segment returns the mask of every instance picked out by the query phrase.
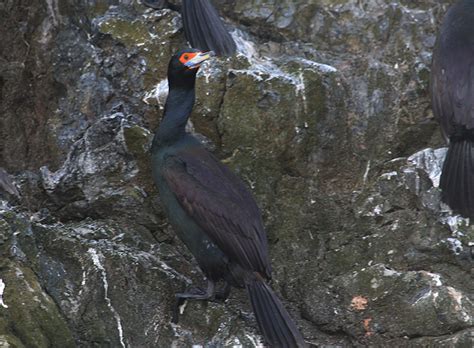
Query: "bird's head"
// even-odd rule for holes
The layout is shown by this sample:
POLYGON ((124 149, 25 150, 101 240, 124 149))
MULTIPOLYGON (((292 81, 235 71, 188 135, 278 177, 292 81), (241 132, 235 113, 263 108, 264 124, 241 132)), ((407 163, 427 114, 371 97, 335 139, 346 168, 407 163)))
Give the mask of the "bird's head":
POLYGON ((212 57, 214 52, 204 52, 191 48, 186 48, 176 53, 171 59, 168 68, 168 78, 170 86, 177 86, 181 85, 186 86, 194 86, 194 84, 197 72, 202 63, 212 57))

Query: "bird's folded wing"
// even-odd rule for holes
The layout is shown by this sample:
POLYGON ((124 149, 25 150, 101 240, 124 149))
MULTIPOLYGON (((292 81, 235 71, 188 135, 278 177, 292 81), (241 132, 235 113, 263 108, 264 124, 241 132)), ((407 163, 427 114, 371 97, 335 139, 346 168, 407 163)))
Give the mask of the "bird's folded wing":
POLYGON ((267 242, 259 211, 252 197, 243 184, 234 174, 207 152, 203 151, 198 156, 187 154, 167 157, 163 171, 164 178, 182 207, 208 235, 219 248, 232 260, 245 269, 259 272, 263 275, 269 277, 271 272, 268 256, 267 242))
POLYGON ((236 46, 235 42, 225 27, 217 12, 209 0, 183 0, 182 13, 183 22, 186 36, 192 47, 205 51, 213 50, 217 55, 230 56, 236 52, 236 46))
POLYGON ((435 116, 441 124, 444 134, 448 137, 454 133, 453 126, 464 126, 468 129, 474 129, 474 49, 467 47, 460 47, 446 52, 441 52, 442 56, 434 60, 433 66, 431 86, 433 111, 435 116))

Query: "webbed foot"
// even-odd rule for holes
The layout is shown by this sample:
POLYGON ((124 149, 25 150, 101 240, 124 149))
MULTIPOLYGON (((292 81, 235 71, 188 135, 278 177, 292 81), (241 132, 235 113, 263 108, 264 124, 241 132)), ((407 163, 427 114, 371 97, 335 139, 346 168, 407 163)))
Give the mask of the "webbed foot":
POLYGON ((208 286, 206 290, 197 287, 191 289, 187 292, 183 293, 178 293, 175 295, 176 299, 176 302, 173 314, 172 323, 178 323, 179 319, 180 309, 187 299, 188 300, 214 301, 216 298, 215 283, 209 280, 208 281, 208 286))

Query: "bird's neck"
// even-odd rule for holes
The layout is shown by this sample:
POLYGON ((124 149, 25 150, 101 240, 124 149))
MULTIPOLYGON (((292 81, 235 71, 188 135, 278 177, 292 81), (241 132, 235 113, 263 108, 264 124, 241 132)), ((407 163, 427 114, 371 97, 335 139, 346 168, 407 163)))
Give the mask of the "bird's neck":
POLYGON ((195 91, 194 86, 191 88, 184 88, 180 87, 170 88, 168 97, 165 106, 164 116, 156 133, 154 142, 160 145, 170 144, 178 140, 185 135, 185 128, 193 107, 195 100, 195 91))

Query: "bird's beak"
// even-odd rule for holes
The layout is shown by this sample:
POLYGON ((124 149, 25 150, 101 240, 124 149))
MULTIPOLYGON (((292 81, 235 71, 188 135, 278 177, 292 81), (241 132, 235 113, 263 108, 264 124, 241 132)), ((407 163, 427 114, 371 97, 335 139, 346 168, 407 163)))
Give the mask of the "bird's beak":
POLYGON ((213 56, 215 55, 213 51, 208 51, 210 52, 200 52, 197 54, 191 59, 185 63, 185 66, 189 68, 190 69, 194 69, 200 67, 201 64, 205 61, 209 59, 213 56))

